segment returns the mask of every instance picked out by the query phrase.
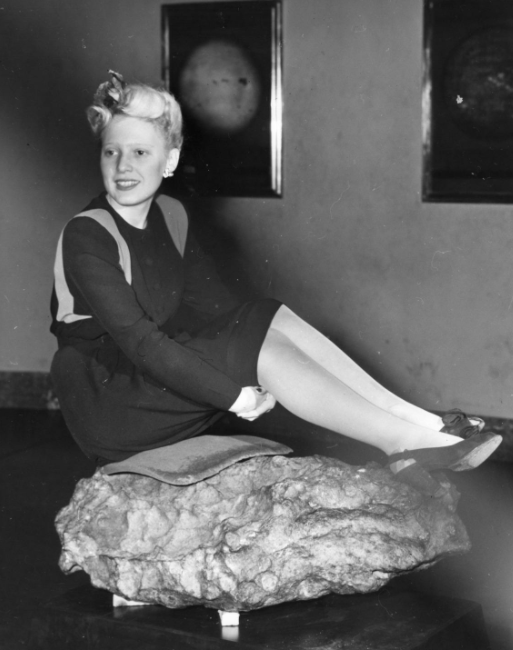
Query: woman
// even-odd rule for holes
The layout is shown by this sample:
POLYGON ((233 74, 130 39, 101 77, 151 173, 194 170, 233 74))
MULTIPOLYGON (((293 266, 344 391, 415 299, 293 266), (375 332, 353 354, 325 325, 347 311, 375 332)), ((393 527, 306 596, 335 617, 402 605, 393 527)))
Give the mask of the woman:
POLYGON ((66 422, 81 449, 97 463, 122 460, 138 452, 167 445, 200 433, 228 410, 249 421, 272 409, 277 400, 297 416, 333 431, 374 445, 389 455, 391 470, 400 478, 434 495, 440 487, 428 471, 440 469, 466 470, 480 465, 501 443, 501 436, 480 433, 483 422, 456 411, 442 419, 396 397, 368 376, 335 345, 276 300, 262 300, 234 306, 219 285, 187 227, 187 218, 181 203, 157 194, 162 177, 171 175, 179 162, 182 120, 177 101, 165 91, 138 84, 125 85, 120 75, 111 72, 112 80, 101 85, 87 114, 93 131, 101 139, 101 167, 105 191, 67 224, 59 242, 55 267, 55 286, 52 298, 53 331, 60 346, 52 365, 52 376, 66 422))

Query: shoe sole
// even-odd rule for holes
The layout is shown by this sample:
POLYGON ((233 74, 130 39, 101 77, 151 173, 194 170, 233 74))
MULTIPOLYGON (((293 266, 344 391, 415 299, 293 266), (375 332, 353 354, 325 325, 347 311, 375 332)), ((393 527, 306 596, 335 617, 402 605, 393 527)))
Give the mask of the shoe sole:
POLYGON ((464 471, 474 469, 480 465, 498 448, 502 441, 502 436, 497 435, 470 452, 462 458, 448 468, 453 471, 464 471))

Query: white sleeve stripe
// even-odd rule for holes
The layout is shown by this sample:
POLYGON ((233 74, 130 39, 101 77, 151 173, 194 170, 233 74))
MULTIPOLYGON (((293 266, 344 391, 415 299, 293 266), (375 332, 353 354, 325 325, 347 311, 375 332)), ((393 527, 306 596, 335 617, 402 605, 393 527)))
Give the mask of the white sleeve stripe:
POLYGON ((62 244, 63 234, 61 233, 58 243, 54 268, 55 290, 58 302, 58 309, 56 317, 57 321, 63 321, 66 323, 71 323, 80 320, 91 318, 91 315, 78 315, 73 313, 74 303, 74 298, 70 292, 65 279, 63 263, 62 244))
MULTIPOLYGON (((58 243, 54 268, 55 286, 55 290, 58 302, 57 321, 62 322, 69 323, 92 318, 92 315, 79 315, 74 313, 74 298, 70 291, 65 278, 62 248, 63 233, 61 233, 58 243)), ((113 218, 106 210, 100 209, 95 209, 81 213, 75 217, 91 217, 106 229, 115 240, 118 247, 119 259, 119 263, 123 271, 126 280, 129 285, 132 281, 131 262, 130 252, 127 243, 123 238, 113 218)))
POLYGON ((158 195, 156 202, 162 210, 166 225, 173 241, 181 256, 184 257, 188 226, 188 220, 186 212, 182 204, 178 201, 166 195, 158 195))

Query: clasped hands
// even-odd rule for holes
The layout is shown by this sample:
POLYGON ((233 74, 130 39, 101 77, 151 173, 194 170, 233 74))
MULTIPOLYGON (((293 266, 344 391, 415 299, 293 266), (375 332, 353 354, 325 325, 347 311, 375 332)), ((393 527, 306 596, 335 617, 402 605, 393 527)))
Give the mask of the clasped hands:
POLYGON ((241 392, 234 404, 230 407, 229 411, 234 413, 239 417, 248 421, 252 421, 271 410, 275 406, 276 402, 275 398, 267 391, 260 387, 247 386, 242 388, 241 392))

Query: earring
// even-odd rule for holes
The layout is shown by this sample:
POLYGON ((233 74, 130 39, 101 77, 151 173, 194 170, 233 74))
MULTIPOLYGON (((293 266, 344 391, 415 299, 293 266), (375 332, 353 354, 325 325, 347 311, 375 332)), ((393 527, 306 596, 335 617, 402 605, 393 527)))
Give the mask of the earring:
POLYGON ((166 178, 172 177, 174 175, 174 171, 170 163, 167 163, 166 167, 163 173, 163 177, 166 178))

